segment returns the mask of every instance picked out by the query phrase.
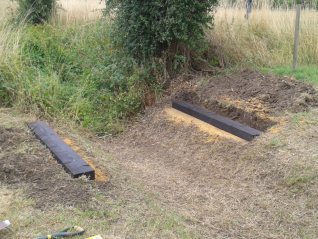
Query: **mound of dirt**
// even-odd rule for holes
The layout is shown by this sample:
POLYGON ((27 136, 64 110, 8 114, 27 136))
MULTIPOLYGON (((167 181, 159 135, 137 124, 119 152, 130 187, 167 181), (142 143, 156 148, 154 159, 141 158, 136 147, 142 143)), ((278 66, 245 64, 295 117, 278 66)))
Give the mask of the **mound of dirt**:
POLYGON ((205 79, 200 79, 200 83, 191 81, 189 83, 177 85, 172 95, 177 99, 202 106, 212 111, 251 126, 260 130, 265 130, 275 124, 275 117, 280 116, 286 111, 299 112, 308 110, 309 107, 318 106, 318 98, 316 90, 311 86, 299 81, 286 77, 280 77, 269 75, 264 75, 258 72, 246 70, 241 72, 226 76, 218 76, 205 79))
POLYGON ((15 188, 24 188, 28 197, 35 199, 36 207, 41 208, 52 205, 60 204, 72 206, 80 206, 85 204, 90 199, 92 192, 92 183, 81 179, 72 179, 56 161, 52 157, 49 151, 26 129, 4 128, 0 126, 0 181, 15 188))

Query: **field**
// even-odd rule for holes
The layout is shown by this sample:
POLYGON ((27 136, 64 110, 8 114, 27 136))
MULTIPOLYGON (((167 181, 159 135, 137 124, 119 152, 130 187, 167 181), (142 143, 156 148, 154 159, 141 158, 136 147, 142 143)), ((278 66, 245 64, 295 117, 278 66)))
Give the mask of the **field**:
MULTIPOLYGON (((151 77, 147 70, 113 45, 111 39, 111 20, 103 18, 104 1, 96 0, 60 0, 58 13, 46 25, 30 26, 23 23, 13 25, 9 9, 0 13, 0 221, 10 219, 12 230, 0 231, 0 239, 33 238, 76 225, 84 227, 87 233, 82 238, 100 234, 104 239, 135 238, 238 238, 281 239, 298 238, 315 239, 318 234, 318 133, 318 11, 308 9, 302 10, 299 61, 300 65, 296 71, 291 70, 293 39, 294 11, 269 7, 266 1, 254 10, 250 19, 245 20, 243 7, 222 2, 216 11, 213 29, 206 29, 206 37, 209 44, 208 51, 214 54, 209 63, 214 72, 182 71, 173 80, 169 89, 162 89, 164 79, 158 66, 151 77), (96 182, 84 178, 72 179, 30 131, 26 124, 38 119, 45 120, 84 159, 93 163, 100 173, 96 182), (261 136, 250 142, 226 134, 173 110, 170 103, 174 97, 195 104, 262 131, 261 136)), ((16 8, 8 1, 1 1, 1 9, 16 8)))

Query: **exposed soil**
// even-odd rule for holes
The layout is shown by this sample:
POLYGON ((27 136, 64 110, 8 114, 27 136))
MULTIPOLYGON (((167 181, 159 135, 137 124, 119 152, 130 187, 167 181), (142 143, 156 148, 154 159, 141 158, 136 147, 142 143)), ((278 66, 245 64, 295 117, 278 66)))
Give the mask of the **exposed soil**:
POLYGON ((313 87, 302 82, 286 77, 280 77, 269 75, 264 75, 258 72, 247 70, 227 76, 218 76, 205 79, 199 79, 200 83, 199 85, 198 80, 187 82, 184 84, 176 83, 173 95, 176 99, 183 100, 193 104, 200 105, 212 111, 263 131, 275 124, 275 117, 280 116, 286 111, 296 112, 307 111, 309 107, 318 105, 318 98, 317 93, 313 87))
POLYGON ((42 208, 48 206, 59 204, 74 206, 75 205, 84 205, 90 199, 92 192, 92 182, 82 179, 73 179, 64 171, 63 167, 56 162, 52 157, 49 151, 28 131, 26 125, 25 129, 6 128, 0 127, 0 181, 10 185, 13 187, 21 188, 21 185, 25 185, 26 193, 27 196, 35 199, 36 207, 42 208))

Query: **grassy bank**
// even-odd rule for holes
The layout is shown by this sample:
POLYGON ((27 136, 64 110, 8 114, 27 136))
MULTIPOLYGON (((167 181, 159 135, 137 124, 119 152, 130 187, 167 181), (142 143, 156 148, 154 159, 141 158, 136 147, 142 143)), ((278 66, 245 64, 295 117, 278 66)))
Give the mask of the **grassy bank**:
POLYGON ((147 77, 145 71, 137 66, 133 60, 124 55, 118 50, 112 48, 109 36, 109 28, 107 22, 96 22, 85 25, 70 25, 66 27, 61 25, 27 26, 13 27, 9 25, 2 26, 1 34, 0 67, 0 88, 2 105, 14 105, 25 111, 30 111, 47 117, 64 118, 70 119, 98 133, 106 132, 110 133, 120 131, 124 121, 139 112, 143 106, 144 94, 149 86, 147 77))

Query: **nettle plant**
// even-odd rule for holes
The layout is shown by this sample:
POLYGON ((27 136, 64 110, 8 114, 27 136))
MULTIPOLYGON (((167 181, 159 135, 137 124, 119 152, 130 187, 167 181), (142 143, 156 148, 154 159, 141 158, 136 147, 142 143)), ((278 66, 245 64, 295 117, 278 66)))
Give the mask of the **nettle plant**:
POLYGON ((201 44, 204 37, 204 28, 213 24, 213 10, 217 3, 217 0, 106 0, 106 12, 115 18, 115 42, 127 49, 130 54, 136 59, 141 62, 145 62, 152 57, 161 57, 162 53, 174 48, 179 44, 191 49, 195 49, 201 44))
POLYGON ((15 0, 18 4, 18 12, 21 18, 24 18, 29 22, 33 24, 40 24, 48 21, 54 12, 55 10, 56 4, 56 0, 15 0))

